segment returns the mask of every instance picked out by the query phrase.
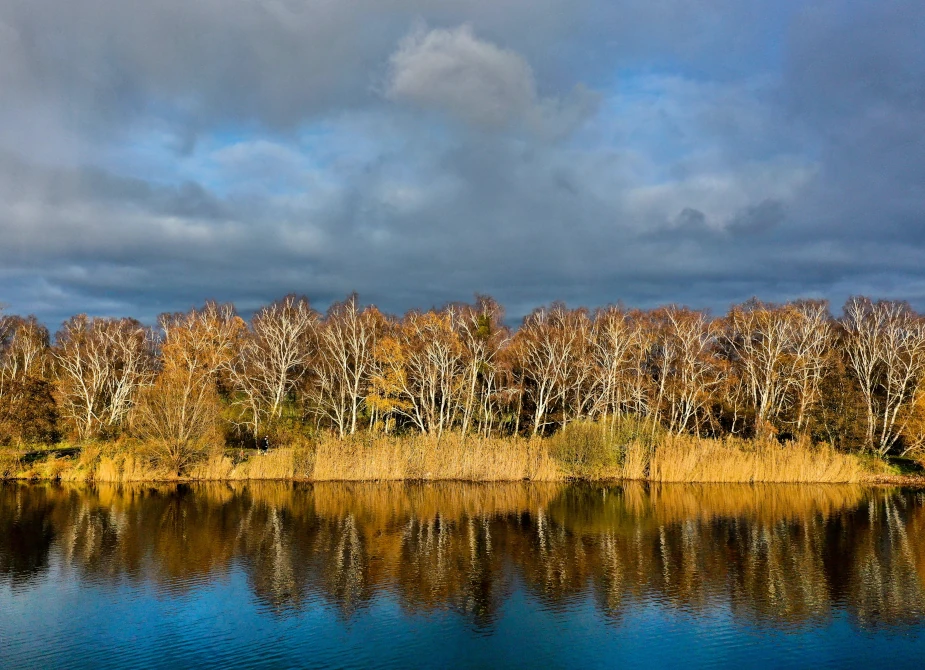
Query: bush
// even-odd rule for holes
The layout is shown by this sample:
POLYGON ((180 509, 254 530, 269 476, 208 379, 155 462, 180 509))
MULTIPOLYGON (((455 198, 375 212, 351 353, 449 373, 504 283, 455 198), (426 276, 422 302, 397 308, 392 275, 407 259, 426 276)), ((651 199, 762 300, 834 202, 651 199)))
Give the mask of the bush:
POLYGON ((154 462, 178 475, 187 467, 203 459, 212 451, 221 451, 224 441, 218 422, 221 409, 220 402, 213 383, 207 375, 194 371, 172 368, 161 373, 154 384, 141 392, 133 417, 133 427, 135 434, 143 440, 146 454, 154 462))
POLYGON ((600 477, 608 471, 615 471, 620 463, 620 450, 614 434, 606 423, 598 423, 586 421, 578 421, 569 424, 549 438, 549 454, 558 461, 570 476, 579 477, 600 477))

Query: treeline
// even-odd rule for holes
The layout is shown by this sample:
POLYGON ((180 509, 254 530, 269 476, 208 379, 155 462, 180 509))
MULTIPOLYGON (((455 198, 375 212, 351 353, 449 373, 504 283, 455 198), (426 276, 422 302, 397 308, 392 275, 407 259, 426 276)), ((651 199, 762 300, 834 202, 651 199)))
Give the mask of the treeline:
POLYGON ((204 445, 250 443, 268 434, 275 443, 293 434, 415 431, 438 436, 448 431, 487 436, 549 434, 577 420, 612 421, 630 414, 654 430, 710 436, 807 437, 845 449, 904 454, 925 446, 925 319, 903 302, 851 298, 837 319, 824 301, 802 300, 780 305, 751 300, 714 319, 703 311, 674 306, 645 311, 616 306, 570 309, 559 303, 534 310, 516 330, 505 326, 502 306, 482 295, 471 304, 451 304, 439 310, 412 311, 399 318, 360 304, 355 294, 320 314, 302 297, 288 296, 257 311, 248 324, 230 304, 207 303, 204 308, 161 316, 155 329, 128 318, 71 317, 53 337, 35 317, 0 316, 0 440, 7 443, 102 440, 132 437, 157 445, 178 469, 204 445))

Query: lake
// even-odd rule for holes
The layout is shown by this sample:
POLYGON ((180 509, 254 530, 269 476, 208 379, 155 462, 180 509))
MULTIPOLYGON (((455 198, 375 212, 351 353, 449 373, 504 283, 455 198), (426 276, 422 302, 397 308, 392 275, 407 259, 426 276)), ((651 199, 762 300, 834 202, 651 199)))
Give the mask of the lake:
POLYGON ((925 667, 925 493, 910 490, 806 485, 368 484, 266 483, 92 486, 8 483, 0 485, 0 664, 4 667, 615 667, 925 667))

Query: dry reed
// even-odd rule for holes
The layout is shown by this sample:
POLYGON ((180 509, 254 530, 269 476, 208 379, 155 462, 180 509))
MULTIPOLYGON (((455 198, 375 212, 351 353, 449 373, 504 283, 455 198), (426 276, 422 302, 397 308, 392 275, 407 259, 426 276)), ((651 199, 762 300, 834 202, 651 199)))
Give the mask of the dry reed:
POLYGON ((406 437, 374 436, 345 440, 323 439, 317 446, 311 479, 315 481, 426 480, 510 481, 526 480, 539 481, 554 481, 562 478, 558 468, 541 440, 465 437, 455 432, 441 437, 419 435, 406 437))
POLYGON ((65 481, 128 482, 188 480, 213 481, 275 480, 330 481, 559 481, 570 478, 597 480, 617 479, 659 482, 772 483, 854 483, 874 480, 877 464, 806 440, 780 444, 775 441, 749 441, 732 438, 717 439, 659 434, 653 444, 636 432, 613 433, 598 424, 575 425, 551 438, 486 438, 450 433, 441 436, 413 435, 393 436, 364 434, 345 439, 325 435, 313 442, 272 449, 268 454, 225 451, 217 448, 209 457, 191 466, 180 476, 156 466, 141 443, 87 444, 77 457, 50 456, 27 463, 12 455, 0 463, 3 478, 54 479, 65 481))
POLYGON ((805 440, 781 444, 774 441, 748 442, 731 438, 719 439, 700 439, 682 436, 668 436, 654 453, 649 464, 648 480, 659 482, 694 482, 833 483, 855 483, 865 480, 869 475, 868 469, 857 456, 840 452, 826 445, 813 445, 805 440))

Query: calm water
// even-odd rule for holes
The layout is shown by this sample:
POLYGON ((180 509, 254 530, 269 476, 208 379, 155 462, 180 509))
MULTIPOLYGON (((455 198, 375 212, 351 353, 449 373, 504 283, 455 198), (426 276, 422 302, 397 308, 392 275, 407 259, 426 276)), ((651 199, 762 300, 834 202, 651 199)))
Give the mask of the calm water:
POLYGON ((252 666, 530 667, 601 666, 925 667, 925 493, 836 487, 476 485, 294 485, 275 484, 94 487, 0 484, 0 663, 3 667, 252 666))

